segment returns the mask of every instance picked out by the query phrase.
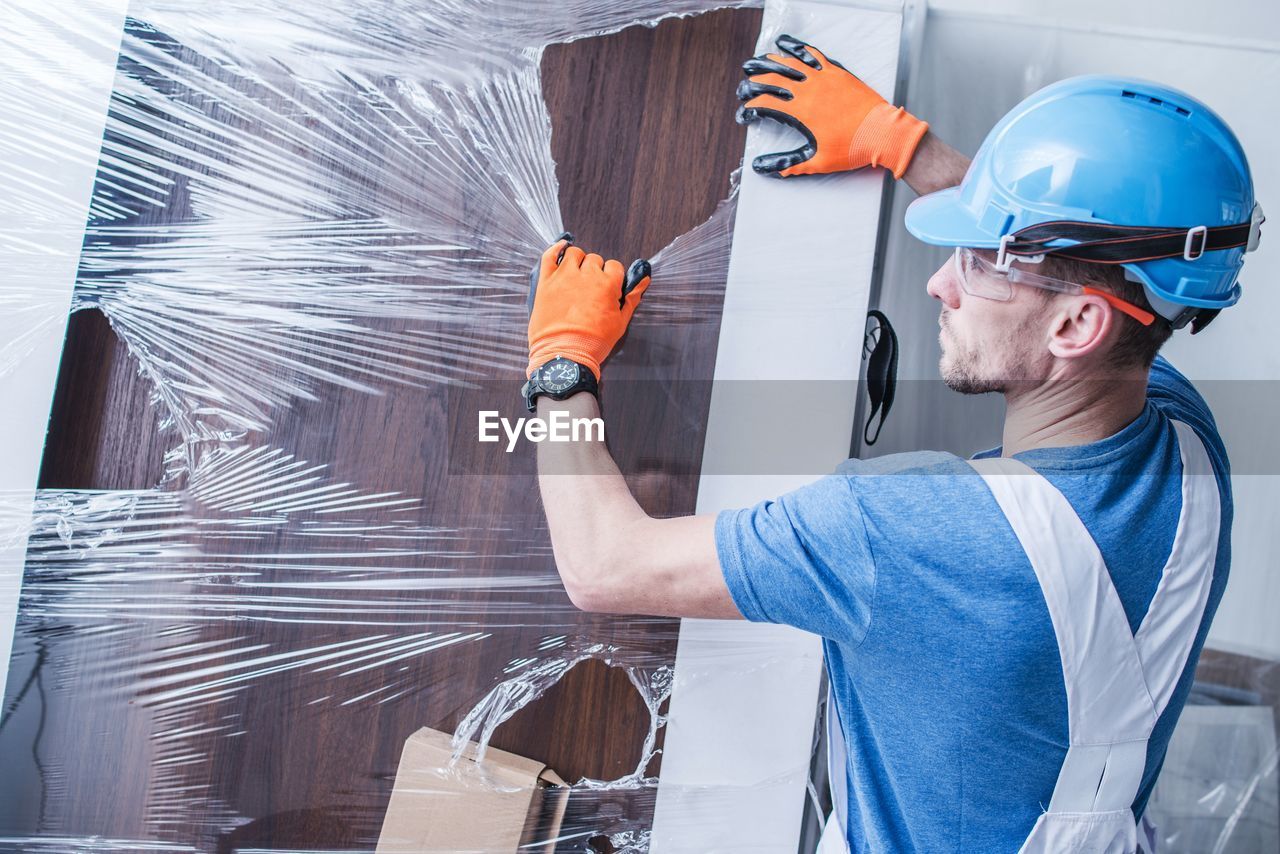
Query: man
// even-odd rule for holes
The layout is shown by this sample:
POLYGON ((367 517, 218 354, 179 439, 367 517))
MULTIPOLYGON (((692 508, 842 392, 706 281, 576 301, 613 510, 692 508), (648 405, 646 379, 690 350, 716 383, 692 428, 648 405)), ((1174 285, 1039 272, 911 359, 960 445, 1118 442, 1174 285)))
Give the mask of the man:
MULTIPOLYGON (((939 303, 942 378, 961 393, 1000 392, 1008 403, 1001 446, 967 461, 946 453, 922 452, 846 463, 835 474, 773 501, 712 516, 652 520, 635 502, 603 442, 540 443, 540 484, 559 570, 573 603, 590 611, 755 620, 789 624, 822 635, 836 717, 832 798, 837 805, 823 851, 1134 851, 1138 828, 1227 578, 1232 507, 1226 454, 1205 401, 1156 351, 1177 327, 1198 329, 1241 296, 1236 280, 1246 250, 1256 245, 1261 221, 1243 153, 1227 126, 1204 105, 1178 91, 1139 81, 1081 77, 1050 86, 1021 103, 994 128, 971 164, 813 47, 783 36, 778 53, 747 61, 740 120, 773 117, 803 132, 804 147, 756 159, 756 170, 786 176, 884 165, 924 195, 907 210, 907 229, 926 242, 957 248, 926 286, 939 303)), ((530 322, 527 397, 542 416, 598 417, 595 380, 648 286, 647 269, 589 255, 563 238, 543 255, 530 322)))

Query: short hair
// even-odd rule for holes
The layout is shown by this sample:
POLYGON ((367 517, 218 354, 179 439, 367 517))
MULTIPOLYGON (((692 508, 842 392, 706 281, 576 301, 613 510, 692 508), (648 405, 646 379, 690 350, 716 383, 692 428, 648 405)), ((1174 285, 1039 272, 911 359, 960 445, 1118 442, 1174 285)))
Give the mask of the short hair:
POLYGON ((1066 281, 1098 288, 1155 315, 1155 321, 1147 327, 1126 314, 1120 313, 1120 333, 1107 358, 1109 365, 1119 369, 1126 369, 1134 367, 1149 368, 1163 344, 1171 337, 1173 330, 1170 322, 1155 312, 1148 299, 1143 285, 1126 278, 1121 265, 1092 263, 1068 258, 1049 256, 1041 265, 1040 273, 1066 281))

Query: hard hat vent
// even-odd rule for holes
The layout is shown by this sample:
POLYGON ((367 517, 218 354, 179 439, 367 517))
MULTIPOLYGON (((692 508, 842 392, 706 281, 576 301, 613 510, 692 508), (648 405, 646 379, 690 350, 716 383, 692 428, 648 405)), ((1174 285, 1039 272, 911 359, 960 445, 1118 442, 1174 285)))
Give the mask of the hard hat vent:
POLYGON ((1122 97, 1128 98, 1147 103, 1173 111, 1179 115, 1188 118, 1191 114, 1189 110, 1160 98, 1148 95, 1132 90, 1122 90, 1122 97))

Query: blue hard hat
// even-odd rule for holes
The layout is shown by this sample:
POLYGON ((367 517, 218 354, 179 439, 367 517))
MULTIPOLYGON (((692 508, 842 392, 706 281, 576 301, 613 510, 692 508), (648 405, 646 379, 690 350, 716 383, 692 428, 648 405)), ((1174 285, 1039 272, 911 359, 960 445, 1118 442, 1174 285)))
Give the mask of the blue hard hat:
POLYGON ((983 248, 1022 247, 1021 258, 1034 261, 1035 248, 1082 260, 1121 264, 1129 278, 1142 283, 1156 311, 1179 327, 1201 310, 1216 310, 1237 303, 1242 291, 1237 279, 1246 252, 1257 245, 1262 217, 1244 150, 1226 123, 1203 103, 1178 90, 1146 81, 1098 75, 1069 78, 1038 90, 1015 107, 989 132, 960 185, 923 196, 908 206, 904 222, 911 233, 929 244, 983 248), (1038 244, 1023 240, 1034 232, 1038 244))

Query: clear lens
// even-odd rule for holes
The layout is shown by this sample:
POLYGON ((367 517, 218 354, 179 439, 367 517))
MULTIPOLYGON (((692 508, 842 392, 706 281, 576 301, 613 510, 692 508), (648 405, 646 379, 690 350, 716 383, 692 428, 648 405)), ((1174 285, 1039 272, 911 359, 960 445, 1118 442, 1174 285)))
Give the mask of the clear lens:
POLYGON ((1012 287, 1008 277, 996 270, 993 263, 984 263, 973 249, 957 246, 954 257, 956 272, 964 292, 970 295, 1000 301, 1006 301, 1012 298, 1012 287))
MULTIPOLYGON (((1101 296, 1113 307, 1144 325, 1150 325, 1156 316, 1144 309, 1111 294, 1079 284, 1037 274, 1012 265, 1006 273, 996 267, 996 254, 992 250, 957 247, 953 256, 956 272, 963 290, 968 294, 998 301, 1007 301, 1012 298, 1012 284, 1016 283, 1054 292, 1068 294, 1093 293, 1101 296)), ((1015 260, 1014 264, 1027 263, 1015 260)))
POLYGON ((1056 292, 1073 294, 1082 292, 1082 288, 1079 284, 1064 281, 1030 272, 1015 265, 1023 262, 1015 261, 1007 272, 1000 271, 995 265, 995 252, 991 250, 957 247, 955 257, 956 268, 964 291, 972 295, 1005 302, 1012 298, 1012 284, 1016 283, 1056 292))
MULTIPOLYGON (((1082 285, 1057 279, 1030 272, 1015 266, 1010 269, 1008 276, 1010 282, 1026 285, 1060 293, 1075 294, 1082 292, 1082 285)), ((979 264, 984 263, 979 258, 979 264)))

